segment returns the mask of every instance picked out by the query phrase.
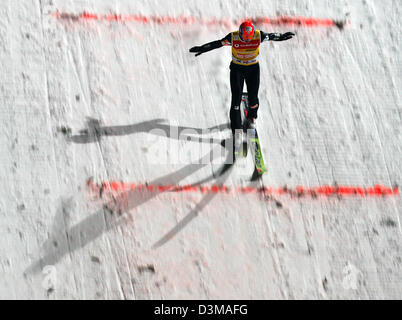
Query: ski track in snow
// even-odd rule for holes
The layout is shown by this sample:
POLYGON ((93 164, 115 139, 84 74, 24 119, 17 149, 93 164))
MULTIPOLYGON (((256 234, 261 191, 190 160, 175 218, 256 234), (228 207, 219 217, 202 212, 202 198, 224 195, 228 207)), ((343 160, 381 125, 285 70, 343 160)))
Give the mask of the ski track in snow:
POLYGON ((402 76, 400 25, 401 5, 399 1, 343 0, 335 4, 314 0, 292 1, 254 1, 251 9, 244 0, 197 1, 171 0, 167 1, 47 0, 14 1, 5 0, 0 3, 0 57, 2 62, 0 84, 0 233, 0 298, 63 299, 398 299, 402 297, 402 258, 401 197, 326 197, 293 199, 276 195, 160 192, 138 189, 108 192, 101 197, 90 192, 87 182, 122 181, 153 185, 208 185, 293 187, 297 186, 350 185, 368 187, 378 184, 391 187, 402 182, 402 110, 400 92, 402 76), (219 176, 225 156, 219 154, 221 140, 227 138, 230 95, 229 72, 230 48, 223 48, 195 57, 187 51, 191 47, 224 37, 233 28, 224 24, 167 25, 96 21, 72 21, 56 19, 52 12, 79 14, 83 12, 130 14, 149 16, 180 16, 229 18, 236 20, 249 16, 292 16, 324 18, 350 22, 344 29, 321 27, 311 28, 265 25, 260 29, 271 32, 296 31, 296 37, 290 41, 263 43, 260 52, 261 76, 258 128, 268 172, 261 182, 247 182, 253 170, 251 158, 243 159, 219 176), (175 136, 175 131, 198 137, 192 143, 175 136), (198 163, 177 157, 185 151, 194 153, 198 163), (202 135, 202 129, 215 128, 214 135, 202 135))

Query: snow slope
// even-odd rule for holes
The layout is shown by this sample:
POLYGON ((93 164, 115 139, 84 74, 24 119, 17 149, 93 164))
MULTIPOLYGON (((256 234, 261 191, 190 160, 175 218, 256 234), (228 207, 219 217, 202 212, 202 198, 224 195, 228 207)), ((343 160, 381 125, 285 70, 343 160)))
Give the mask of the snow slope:
POLYGON ((250 157, 218 176, 226 154, 219 142, 230 134, 227 127, 230 98, 229 70, 230 48, 222 48, 196 58, 187 52, 190 47, 221 38, 237 27, 231 23, 216 25, 140 24, 133 22, 80 21, 61 20, 50 14, 57 11, 78 14, 84 11, 100 14, 109 13, 230 18, 285 15, 349 20, 350 24, 343 29, 262 25, 256 27, 269 32, 295 31, 297 35, 290 41, 264 43, 260 49, 261 79, 258 127, 268 171, 262 182, 269 186, 317 186, 329 184, 368 186, 376 184, 394 186, 402 182, 402 114, 401 95, 402 81, 400 1, 349 0, 335 1, 301 0, 216 1, 40 0, 2 0, 0 4, 0 182, 0 298, 57 299, 390 299, 402 299, 402 268, 401 197, 327 197, 294 199, 287 196, 263 197, 257 194, 232 194, 156 192, 137 190, 107 192, 101 197, 88 186, 88 179, 97 185, 105 181, 180 185, 198 183, 246 186, 256 184, 247 181, 253 170, 250 157), (186 142, 187 133, 203 140, 186 142), (213 127, 213 135, 201 131, 213 127))

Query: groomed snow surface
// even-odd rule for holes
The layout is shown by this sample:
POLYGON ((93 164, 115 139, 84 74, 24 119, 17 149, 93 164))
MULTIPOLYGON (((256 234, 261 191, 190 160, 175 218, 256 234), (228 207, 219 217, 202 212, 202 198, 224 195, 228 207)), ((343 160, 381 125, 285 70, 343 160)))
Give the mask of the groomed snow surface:
POLYGON ((30 299, 402 299, 402 243, 401 222, 402 204, 400 195, 381 197, 291 197, 287 195, 264 196, 256 193, 157 192, 145 189, 94 191, 93 186, 112 181, 138 184, 171 185, 199 184, 204 185, 292 187, 313 187, 333 184, 368 187, 379 184, 392 188, 402 182, 402 120, 401 1, 347 0, 332 1, 304 0, 136 1, 122 0, 28 0, 20 1, 1 0, 0 8, 0 298, 30 299), (238 27, 229 21, 249 17, 276 17, 280 15, 348 20, 346 28, 258 24, 259 29, 269 32, 294 31, 297 37, 289 41, 263 43, 260 52, 261 80, 258 128, 268 172, 260 182, 249 182, 253 168, 251 157, 243 159, 220 175, 227 151, 219 143, 231 134, 227 127, 230 101, 229 64, 231 56, 230 48, 226 47, 195 57, 187 51, 190 47, 219 39, 238 27), (228 23, 212 24, 172 24, 60 19, 51 13, 129 14, 179 16, 227 19, 228 23))

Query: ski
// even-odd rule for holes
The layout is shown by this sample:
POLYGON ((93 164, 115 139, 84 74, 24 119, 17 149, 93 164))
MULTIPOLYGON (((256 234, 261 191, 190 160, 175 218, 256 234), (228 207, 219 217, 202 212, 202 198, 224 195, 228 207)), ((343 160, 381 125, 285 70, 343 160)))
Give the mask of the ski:
POLYGON ((254 161, 256 170, 259 175, 262 175, 267 172, 267 171, 263 158, 262 151, 259 138, 258 139, 258 134, 256 129, 252 129, 248 129, 247 132, 248 137, 249 135, 249 140, 251 152, 253 156, 254 161))
POLYGON ((243 112, 244 115, 243 120, 243 130, 246 135, 249 146, 251 151, 255 166, 255 168, 252 179, 253 180, 257 179, 265 173, 267 172, 267 170, 263 158, 261 146, 257 130, 256 128, 252 128, 247 125, 246 119, 249 105, 248 104, 248 97, 247 93, 242 93, 242 101, 244 105, 243 112))

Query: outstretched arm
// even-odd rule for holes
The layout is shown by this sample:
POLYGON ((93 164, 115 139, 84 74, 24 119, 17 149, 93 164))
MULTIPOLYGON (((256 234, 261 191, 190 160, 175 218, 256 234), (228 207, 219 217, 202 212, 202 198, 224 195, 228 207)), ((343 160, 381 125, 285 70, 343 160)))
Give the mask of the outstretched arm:
POLYGON ((268 41, 282 41, 290 39, 296 35, 292 32, 287 32, 282 34, 278 33, 266 33, 261 31, 261 42, 268 41))
POLYGON ((195 57, 203 53, 219 48, 223 46, 220 40, 218 40, 216 41, 210 42, 205 44, 201 46, 197 46, 193 47, 188 51, 195 53, 196 53, 195 57))
POLYGON ((196 53, 195 57, 201 54, 221 47, 225 45, 230 45, 231 43, 231 34, 228 34, 225 38, 211 42, 205 44, 201 46, 197 46, 193 47, 188 51, 195 53, 196 53))

